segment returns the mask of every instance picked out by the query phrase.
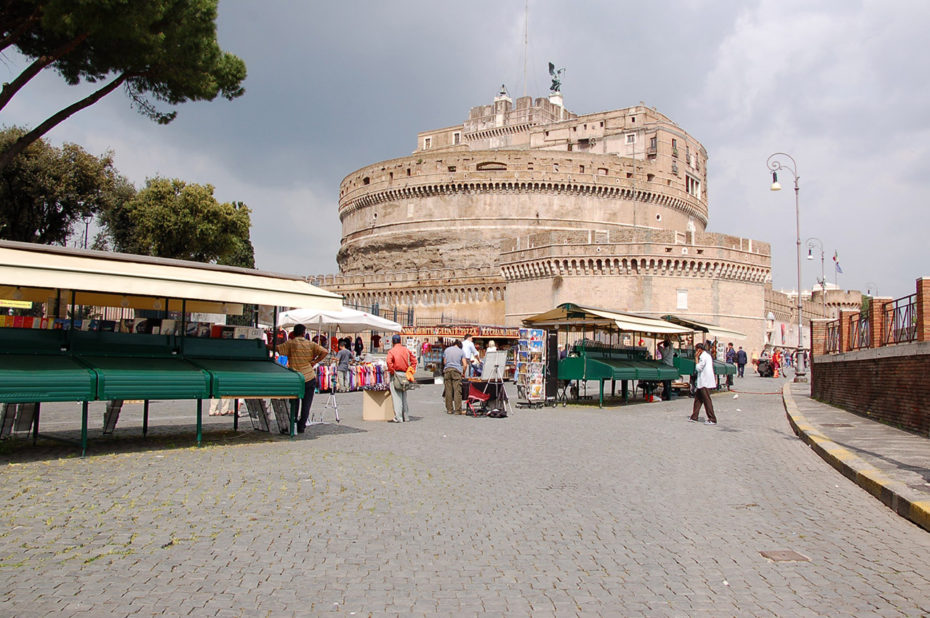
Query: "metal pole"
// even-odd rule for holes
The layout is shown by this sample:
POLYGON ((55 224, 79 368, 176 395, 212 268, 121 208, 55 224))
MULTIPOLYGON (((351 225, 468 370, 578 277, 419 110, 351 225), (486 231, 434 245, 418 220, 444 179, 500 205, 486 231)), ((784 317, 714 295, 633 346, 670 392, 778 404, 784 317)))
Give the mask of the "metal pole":
POLYGON ((778 152, 768 156, 767 167, 772 173, 772 183, 771 190, 776 191, 782 189, 777 179, 777 171, 784 169, 792 173, 794 182, 796 209, 796 237, 797 259, 797 307, 798 337, 796 351, 797 360, 794 382, 806 382, 805 368, 801 352, 802 346, 803 321, 802 314, 803 306, 801 294, 801 253, 799 195, 799 177, 795 160, 788 153, 778 152), (790 166, 779 161, 777 157, 783 157, 791 162, 790 166))
POLYGON ((800 229, 799 206, 799 188, 797 174, 794 179, 796 204, 796 243, 797 253, 798 315, 798 341, 796 353, 795 381, 804 376, 805 372, 805 368, 802 355, 802 310, 803 306, 801 292, 801 248, 800 229))
POLYGON ((825 290, 826 292, 825 283, 824 260, 824 250, 821 242, 821 275, 822 297, 822 309, 823 317, 826 318, 825 299, 825 290))

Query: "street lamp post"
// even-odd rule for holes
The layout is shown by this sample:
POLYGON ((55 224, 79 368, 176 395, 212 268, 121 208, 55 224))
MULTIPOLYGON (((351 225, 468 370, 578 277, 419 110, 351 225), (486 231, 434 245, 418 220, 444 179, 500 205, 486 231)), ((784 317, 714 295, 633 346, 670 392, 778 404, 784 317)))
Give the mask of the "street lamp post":
POLYGON ((809 250, 807 260, 813 260, 812 248, 816 245, 819 245, 821 256, 821 276, 819 281, 822 288, 822 308, 823 316, 826 317, 825 302, 825 283, 824 260, 824 247, 822 241, 816 237, 807 238, 807 245, 809 250))
POLYGON ((83 248, 87 250, 88 241, 89 227, 89 223, 93 220, 93 215, 90 213, 85 213, 82 217, 85 224, 85 231, 83 241, 83 248))
POLYGON ((797 259, 797 303, 798 337, 796 352, 795 382, 807 382, 806 370, 802 352, 802 335, 803 331, 801 285, 801 245, 799 207, 799 179, 796 162, 788 153, 777 152, 769 156, 767 160, 767 167, 772 173, 771 191, 781 191, 781 186, 778 181, 777 172, 783 169, 791 173, 794 179, 794 183, 796 210, 796 237, 797 259))

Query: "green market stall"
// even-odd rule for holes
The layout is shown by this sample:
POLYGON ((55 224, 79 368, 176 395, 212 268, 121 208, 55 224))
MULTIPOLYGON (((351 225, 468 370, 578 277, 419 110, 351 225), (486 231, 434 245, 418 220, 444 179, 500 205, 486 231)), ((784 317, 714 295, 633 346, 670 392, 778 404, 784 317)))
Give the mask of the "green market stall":
MULTIPOLYGON (((315 287, 300 278, 248 269, 0 240, 0 298, 45 304, 47 317, 30 317, 0 325, 0 403, 31 406, 27 420, 35 440, 38 436, 41 402, 81 402, 82 406, 81 450, 86 453, 88 401, 145 400, 144 432, 147 425, 149 399, 185 399, 197 401, 197 443, 202 440, 202 401, 210 398, 271 397, 292 399, 290 433, 295 436, 295 402, 305 393, 303 376, 274 362, 261 340, 190 337, 187 321, 191 312, 241 314, 245 304, 271 308, 276 319, 278 307, 298 307, 322 310, 340 310, 342 297, 315 287), (181 317, 178 324, 166 333, 113 332, 76 329, 73 315, 79 305, 143 309, 181 317), (66 315, 70 306, 71 321, 56 316, 66 315)), ((5 404, 1 429, 13 423, 5 404)))
POLYGON ((614 311, 571 303, 564 303, 552 310, 527 318, 523 322, 525 326, 580 336, 565 358, 557 360, 557 377, 559 381, 581 383, 596 379, 599 384, 599 406, 604 407, 604 381, 621 382, 624 401, 628 398, 630 381, 653 382, 678 379, 679 373, 677 369, 650 358, 646 347, 634 345, 624 345, 623 338, 628 334, 634 342, 637 335, 656 337, 689 335, 692 330, 665 321, 630 313, 614 311))

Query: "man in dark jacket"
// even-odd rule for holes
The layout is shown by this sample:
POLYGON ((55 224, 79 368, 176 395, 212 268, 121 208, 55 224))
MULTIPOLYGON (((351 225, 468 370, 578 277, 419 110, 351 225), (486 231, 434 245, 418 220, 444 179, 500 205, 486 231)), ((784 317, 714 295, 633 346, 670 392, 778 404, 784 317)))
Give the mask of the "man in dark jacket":
POLYGON ((747 362, 747 355, 741 346, 736 353, 736 361, 738 372, 738 377, 744 377, 744 369, 747 362))

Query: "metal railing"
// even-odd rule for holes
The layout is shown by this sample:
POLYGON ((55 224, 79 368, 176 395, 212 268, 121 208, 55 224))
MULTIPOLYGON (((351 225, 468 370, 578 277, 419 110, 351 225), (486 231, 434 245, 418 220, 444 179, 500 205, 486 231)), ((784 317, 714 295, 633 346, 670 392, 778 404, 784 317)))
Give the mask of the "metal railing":
POLYGON ((911 295, 899 298, 886 304, 884 309, 882 345, 887 345, 915 341, 917 337, 917 294, 911 295))
POLYGON ((870 321, 868 315, 863 316, 861 313, 851 314, 849 328, 849 348, 854 349, 871 348, 871 336, 870 321))
POLYGON ((376 303, 369 306, 356 303, 344 303, 344 306, 384 318, 398 323, 402 326, 413 326, 415 314, 412 307, 405 309, 398 309, 396 306, 392 308, 382 308, 376 303))
POLYGON ((834 354, 839 352, 840 320, 836 319, 826 324, 826 330, 825 353, 830 354, 834 354))

